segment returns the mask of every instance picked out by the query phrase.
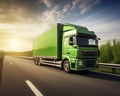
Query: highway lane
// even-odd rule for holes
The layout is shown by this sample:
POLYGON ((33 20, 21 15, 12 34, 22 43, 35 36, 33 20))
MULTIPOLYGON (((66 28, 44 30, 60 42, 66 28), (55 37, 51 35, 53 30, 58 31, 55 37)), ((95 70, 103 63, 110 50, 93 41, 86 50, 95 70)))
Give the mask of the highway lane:
POLYGON ((45 96, 120 96, 120 77, 117 77, 103 74, 91 72, 90 73, 74 72, 71 74, 66 73, 59 68, 55 67, 47 66, 40 66, 34 65, 32 60, 21 59, 21 58, 10 57, 6 56, 3 65, 2 79, 1 86, 0 96, 35 96, 34 92, 32 91, 28 85, 27 86, 26 80, 28 80, 45 96))

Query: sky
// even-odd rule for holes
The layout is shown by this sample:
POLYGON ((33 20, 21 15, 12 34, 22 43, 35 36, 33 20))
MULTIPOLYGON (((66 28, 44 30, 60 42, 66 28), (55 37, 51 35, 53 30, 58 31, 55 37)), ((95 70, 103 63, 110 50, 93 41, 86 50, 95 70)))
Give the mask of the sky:
POLYGON ((49 29, 57 23, 70 23, 78 25, 87 27, 90 30, 94 31, 101 40, 100 39, 99 44, 103 44, 109 40, 111 40, 115 39, 120 40, 120 0, 0 0, 0 50, 11 51, 25 51, 32 50, 32 43, 33 41, 36 37, 49 29))

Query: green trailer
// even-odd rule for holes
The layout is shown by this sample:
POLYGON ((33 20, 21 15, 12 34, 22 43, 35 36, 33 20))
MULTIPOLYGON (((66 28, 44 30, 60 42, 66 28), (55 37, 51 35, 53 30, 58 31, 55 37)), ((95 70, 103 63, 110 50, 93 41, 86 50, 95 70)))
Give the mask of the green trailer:
POLYGON ((93 68, 97 67, 98 63, 98 61, 97 59, 99 55, 98 44, 98 39, 94 32, 92 31, 90 31, 85 27, 80 26, 72 24, 65 23, 67 24, 62 24, 58 23, 58 24, 46 32, 45 32, 36 38, 33 42, 33 59, 35 64, 39 65, 43 64, 56 65, 60 65, 63 70, 67 72, 71 72, 73 70, 79 71, 80 70, 88 70, 89 68, 93 68))

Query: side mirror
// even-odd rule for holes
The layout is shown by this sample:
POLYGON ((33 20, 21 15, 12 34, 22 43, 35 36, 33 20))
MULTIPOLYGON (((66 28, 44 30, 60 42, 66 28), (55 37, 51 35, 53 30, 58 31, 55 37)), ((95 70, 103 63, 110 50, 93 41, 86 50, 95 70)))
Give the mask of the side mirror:
POLYGON ((97 40, 101 40, 101 38, 97 38, 97 40))

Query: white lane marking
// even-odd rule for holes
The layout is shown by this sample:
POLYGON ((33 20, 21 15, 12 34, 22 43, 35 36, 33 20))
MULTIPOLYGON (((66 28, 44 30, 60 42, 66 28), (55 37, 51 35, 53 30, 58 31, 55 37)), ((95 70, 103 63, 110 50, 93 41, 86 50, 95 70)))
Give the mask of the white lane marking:
POLYGON ((34 93, 36 96, 43 96, 43 94, 33 85, 31 81, 27 80, 25 81, 30 88, 34 93))

